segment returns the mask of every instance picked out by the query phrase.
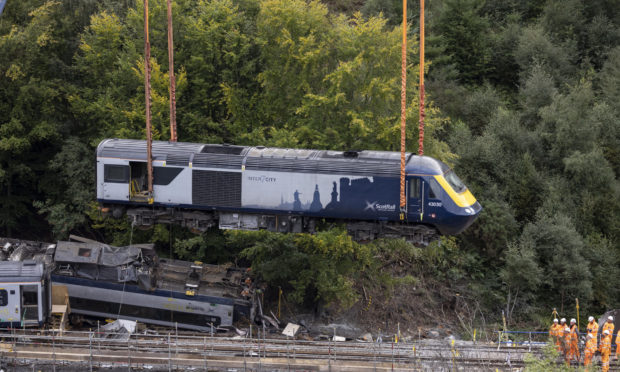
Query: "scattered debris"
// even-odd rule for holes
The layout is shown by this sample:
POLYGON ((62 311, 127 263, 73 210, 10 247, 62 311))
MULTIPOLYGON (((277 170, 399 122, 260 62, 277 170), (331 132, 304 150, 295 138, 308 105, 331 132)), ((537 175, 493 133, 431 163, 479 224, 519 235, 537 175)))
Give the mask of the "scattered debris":
POLYGON ((342 336, 340 336, 334 335, 332 339, 333 341, 338 342, 342 342, 346 341, 346 338, 342 336))
POLYGON ((357 341, 366 342, 373 342, 373 338, 371 333, 366 333, 362 335, 357 339, 357 341))
POLYGON ((235 327, 233 327, 235 331, 238 335, 243 337, 247 335, 248 331, 246 330, 241 330, 235 327))
POLYGON ((261 318, 266 325, 270 325, 276 329, 278 329, 280 328, 278 322, 276 322, 276 320, 266 315, 262 315, 261 318))
POLYGON ((126 340, 130 337, 131 334, 135 332, 137 326, 137 322, 127 320, 119 319, 115 321, 105 325, 101 327, 101 331, 105 331, 99 335, 101 339, 102 338, 126 340))
POLYGON ((296 333, 298 332, 301 327, 302 326, 292 323, 288 323, 282 333, 283 335, 291 337, 295 337, 296 333))

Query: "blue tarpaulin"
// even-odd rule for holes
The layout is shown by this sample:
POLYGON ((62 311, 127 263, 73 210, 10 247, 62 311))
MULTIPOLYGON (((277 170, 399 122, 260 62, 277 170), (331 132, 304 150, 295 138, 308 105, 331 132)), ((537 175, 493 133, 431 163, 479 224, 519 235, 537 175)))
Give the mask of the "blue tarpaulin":
POLYGON ((7 0, 0 0, 0 15, 2 14, 4 6, 5 6, 7 0))

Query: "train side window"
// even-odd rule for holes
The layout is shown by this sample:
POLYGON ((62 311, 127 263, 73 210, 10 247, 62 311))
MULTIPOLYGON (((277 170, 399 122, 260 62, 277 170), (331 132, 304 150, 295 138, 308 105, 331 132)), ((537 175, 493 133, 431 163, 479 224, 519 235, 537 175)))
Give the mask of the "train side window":
POLYGON ((129 183, 129 166, 119 165, 112 165, 106 164, 108 165, 104 165, 104 182, 115 183, 129 183))
POLYGON ((420 198, 421 184, 421 180, 418 178, 411 178, 409 182, 410 186, 409 195, 410 198, 420 198))
POLYGON ((1 291, 0 289, 0 307, 3 307, 8 305, 8 294, 7 290, 2 289, 1 291))
POLYGON ((430 178, 429 181, 430 188, 429 189, 429 198, 432 199, 439 199, 441 194, 441 188, 437 181, 433 178, 430 178))

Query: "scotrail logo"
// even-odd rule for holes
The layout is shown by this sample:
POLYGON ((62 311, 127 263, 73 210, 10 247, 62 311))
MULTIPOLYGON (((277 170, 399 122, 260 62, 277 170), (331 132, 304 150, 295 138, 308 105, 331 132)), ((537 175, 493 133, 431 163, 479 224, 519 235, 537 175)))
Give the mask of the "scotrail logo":
POLYGON ((396 210, 396 205, 394 204, 382 204, 378 203, 375 201, 371 202, 365 201, 366 202, 366 206, 364 210, 364 211, 379 212, 392 212, 396 210))

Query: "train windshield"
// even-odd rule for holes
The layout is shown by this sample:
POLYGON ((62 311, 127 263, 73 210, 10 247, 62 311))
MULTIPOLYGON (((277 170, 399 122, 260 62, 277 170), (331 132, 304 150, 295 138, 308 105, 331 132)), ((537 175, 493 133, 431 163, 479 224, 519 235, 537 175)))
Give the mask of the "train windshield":
POLYGON ((458 193, 460 193, 466 190, 466 187, 456 174, 455 174, 453 170, 449 170, 443 175, 446 180, 454 190, 458 193))

